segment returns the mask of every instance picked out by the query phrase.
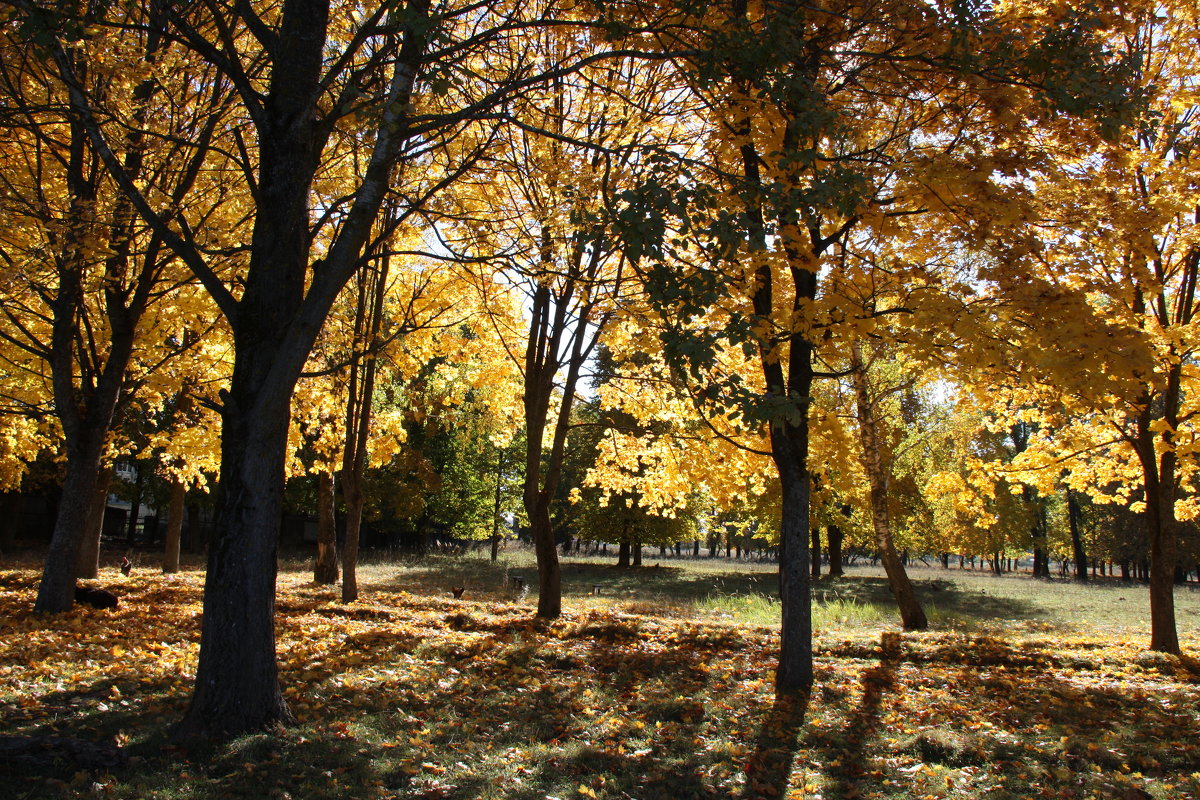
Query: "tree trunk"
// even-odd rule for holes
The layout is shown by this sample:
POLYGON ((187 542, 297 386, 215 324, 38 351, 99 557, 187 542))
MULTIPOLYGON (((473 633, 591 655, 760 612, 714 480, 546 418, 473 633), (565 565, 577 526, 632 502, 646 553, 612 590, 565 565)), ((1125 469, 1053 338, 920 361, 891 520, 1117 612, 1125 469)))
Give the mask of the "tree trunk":
POLYGON ((811 530, 811 551, 810 556, 811 574, 813 578, 820 578, 821 574, 821 554, 820 531, 818 526, 813 526, 811 530))
POLYGON ((341 601, 347 603, 355 601, 359 596, 359 588, 357 580, 357 565, 359 554, 362 513, 364 502, 359 479, 349 471, 344 469, 342 473, 342 491, 345 508, 345 526, 341 557, 342 563, 341 601))
POLYGON ((842 544, 844 535, 839 526, 831 524, 827 526, 827 537, 829 565, 828 577, 840 577, 844 575, 842 563, 842 544))
POLYGON ((539 492, 533 503, 533 508, 529 515, 531 529, 534 541, 539 580, 539 598, 537 616, 547 619, 554 619, 561 615, 561 570, 549 512, 550 498, 539 492))
POLYGON ((622 568, 628 568, 631 564, 631 546, 629 540, 623 538, 619 544, 617 567, 622 568))
POLYGON ((99 558, 104 519, 113 471, 111 466, 103 466, 99 472, 80 550, 77 568, 77 579, 96 579, 99 575, 99 558))
MULTIPOLYGON (((221 468, 216 522, 207 560, 200 647, 194 691, 188 711, 174 734, 180 740, 207 739, 267 728, 292 719, 278 684, 274 624, 277 552, 282 516, 291 382, 267 381, 268 363, 245 357, 236 360, 231 390, 224 394, 221 468)), ((264 351, 258 348, 240 348, 240 353, 264 351)))
POLYGON ((1142 469, 1145 507, 1144 516, 1150 560, 1149 574, 1151 622, 1151 650, 1180 655, 1174 607, 1174 574, 1177 557, 1174 503, 1177 489, 1176 456, 1172 433, 1178 426, 1178 410, 1180 406, 1182 366, 1176 365, 1168 374, 1167 387, 1163 393, 1163 418, 1169 425, 1160 435, 1165 446, 1159 453, 1153 431, 1152 404, 1146 399, 1138 424, 1137 437, 1133 444, 1142 469))
POLYGON ((1087 559, 1080 527, 1081 511, 1073 490, 1067 489, 1068 520, 1073 551, 1074 571, 1075 581, 1086 582, 1088 578, 1087 559))
POLYGON ((889 467, 885 463, 878 437, 878 422, 874 401, 871 397, 867 374, 868 366, 863 360, 859 343, 852 343, 851 371, 855 392, 862 465, 868 476, 872 523, 876 539, 892 593, 897 603, 905 630, 925 630, 928 626, 927 618, 917 598, 904 566, 897 554, 892 535, 888 502, 889 467))
POLYGON ((162 569, 164 574, 178 573, 180 566, 180 549, 186 501, 186 487, 183 481, 178 478, 173 478, 170 485, 167 524, 164 555, 162 569))
POLYGON ((639 541, 632 544, 632 567, 640 567, 643 565, 642 556, 643 556, 642 549, 642 545, 639 541))
POLYGON ((87 436, 88 441, 75 448, 77 455, 73 458, 68 456, 66 473, 51 541, 47 553, 34 610, 38 612, 56 613, 70 610, 73 605, 79 554, 83 532, 87 530, 94 503, 104 436, 87 436))
POLYGON ((498 448, 496 479, 493 513, 493 525, 490 543, 490 559, 492 563, 497 563, 501 538, 500 533, 502 505, 502 495, 504 460, 504 452, 503 448, 498 448))
POLYGON ((333 585, 338 582, 340 575, 338 555, 335 507, 335 476, 332 468, 326 466, 318 473, 317 490, 317 555, 314 567, 314 583, 318 585, 333 585))

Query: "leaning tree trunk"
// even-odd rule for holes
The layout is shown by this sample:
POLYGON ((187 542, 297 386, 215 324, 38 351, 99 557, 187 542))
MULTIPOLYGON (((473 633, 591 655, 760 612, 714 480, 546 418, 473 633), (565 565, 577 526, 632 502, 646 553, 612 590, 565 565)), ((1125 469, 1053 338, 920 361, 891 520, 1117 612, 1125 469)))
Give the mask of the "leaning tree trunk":
POLYGON ((897 603, 904 630, 923 630, 928 627, 927 618, 917 598, 904 566, 896 550, 892 534, 888 501, 888 468, 885 464, 878 437, 878 422, 874 400, 870 396, 866 365, 863 360, 859 343, 852 343, 852 359, 851 368, 855 394, 862 463, 868 476, 872 523, 878 547, 892 593, 897 603))

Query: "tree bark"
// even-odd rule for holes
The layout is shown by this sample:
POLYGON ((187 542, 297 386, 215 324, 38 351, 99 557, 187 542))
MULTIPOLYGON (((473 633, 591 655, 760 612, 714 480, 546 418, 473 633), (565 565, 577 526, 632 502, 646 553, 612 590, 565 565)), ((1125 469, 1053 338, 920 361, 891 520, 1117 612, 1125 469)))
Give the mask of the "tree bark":
POLYGON ((928 627, 927 618, 917 598, 904 566, 897 553, 892 536, 888 498, 889 468, 885 463, 878 437, 878 423, 875 400, 871 397, 867 371, 869 366, 863 361, 860 343, 852 343, 851 370, 855 393, 862 464, 869 480, 872 523, 878 547, 892 593, 897 603, 905 630, 923 630, 928 627))
POLYGON ((631 547, 629 540, 623 538, 619 544, 617 567, 622 568, 626 568, 630 567, 631 547))
POLYGON ((333 585, 338 582, 340 575, 337 546, 337 536, 335 510, 335 476, 332 468, 325 467, 318 473, 317 486, 317 555, 314 566, 314 583, 318 585, 333 585))
POLYGON ((1087 563, 1088 563, 1080 526, 1081 511, 1073 490, 1067 488, 1068 519, 1073 551, 1074 571, 1074 579, 1079 582, 1087 582, 1088 578, 1087 563))
POLYGON ((840 577, 844 575, 844 571, 842 565, 842 555, 841 548, 844 534, 838 525, 830 524, 827 528, 828 551, 829 561, 829 569, 828 573, 829 577, 840 577))
POLYGON ((81 546, 77 569, 77 578, 82 579, 96 579, 99 575, 99 559, 104 520, 110 486, 113 472, 112 467, 106 465, 99 470, 85 531, 81 546))
POLYGON ((1150 559, 1149 575, 1151 619, 1151 650, 1179 655, 1180 651, 1174 607, 1174 576, 1177 559, 1177 539, 1174 506, 1177 491, 1176 456, 1172 434, 1178 425, 1178 415, 1182 394, 1182 366, 1177 364, 1169 371, 1162 401, 1162 417, 1169 425, 1159 436, 1164 439, 1161 454, 1156 446, 1153 429, 1153 405, 1147 395, 1137 425, 1137 434, 1133 445, 1142 468, 1145 506, 1144 516, 1150 559))
POLYGON ((279 687, 275 650, 274 614, 278 543, 282 514, 291 382, 270 377, 268 349, 264 346, 249 349, 264 358, 237 358, 231 388, 224 396, 221 473, 216 522, 207 562, 200 648, 194 692, 186 715, 173 734, 179 740, 222 738, 251 730, 263 730, 292 719, 279 687))
POLYGON ((162 570, 164 574, 170 574, 178 572, 180 568, 180 555, 182 532, 186 506, 186 486, 180 478, 176 477, 171 480, 169 494, 167 523, 162 570))

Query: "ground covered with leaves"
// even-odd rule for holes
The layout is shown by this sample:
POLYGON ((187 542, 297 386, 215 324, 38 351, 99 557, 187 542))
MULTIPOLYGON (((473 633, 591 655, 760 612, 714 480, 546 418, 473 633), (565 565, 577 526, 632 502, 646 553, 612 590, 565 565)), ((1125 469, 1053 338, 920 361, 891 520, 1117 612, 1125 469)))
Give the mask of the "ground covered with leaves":
MULTIPOLYGON (((212 798, 645 798, 1160 798, 1200 798, 1200 682, 1187 661, 1146 653, 1143 641, 1028 618, 902 635, 890 623, 860 624, 848 617, 825 624, 818 637, 817 686, 808 702, 787 707, 773 703, 771 688, 778 633, 725 617, 656 616, 652 604, 568 603, 569 612, 553 624, 534 621, 528 599, 504 597, 504 591, 469 592, 458 600, 399 573, 371 584, 361 601, 344 606, 333 588, 313 586, 301 571, 282 574, 277 608, 281 681, 299 724, 280 732, 248 736, 204 755, 172 749, 167 734, 185 708, 196 663, 202 574, 112 576, 122 600, 115 612, 82 608, 61 616, 31 615, 37 570, 0 570, 0 732, 118 743, 128 761, 115 770, 81 770, 67 758, 53 771, 9 762, 0 768, 15 797, 212 798)), ((1185 629, 1185 646, 1195 652, 1200 642, 1185 629)))

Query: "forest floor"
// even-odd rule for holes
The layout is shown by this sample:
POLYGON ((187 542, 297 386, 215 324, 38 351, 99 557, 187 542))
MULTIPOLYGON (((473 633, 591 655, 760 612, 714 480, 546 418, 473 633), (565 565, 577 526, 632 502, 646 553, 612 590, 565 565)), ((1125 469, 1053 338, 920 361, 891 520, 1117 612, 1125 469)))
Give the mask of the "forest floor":
MULTIPOLYGON (((128 763, 111 771, 0 763, 6 798, 414 798, 512 798, 516 800, 726 798, 1100 798, 1116 800, 1200 798, 1200 680, 1195 661, 1148 653, 1146 588, 1110 582, 1089 585, 920 567, 912 572, 934 625, 925 633, 900 633, 879 571, 865 568, 815 583, 817 685, 807 702, 789 707, 772 702, 772 678, 778 643, 772 565, 651 557, 640 570, 619 570, 595 558, 564 562, 564 616, 551 624, 533 620, 536 594, 513 590, 514 574, 536 585, 536 571, 525 553, 506 554, 497 565, 472 555, 363 566, 361 600, 344 606, 335 587, 315 587, 302 561, 284 562, 279 581, 277 634, 282 685, 298 723, 282 731, 244 737, 206 754, 171 748, 168 731, 186 707, 196 662, 203 574, 197 568, 163 577, 148 563, 128 578, 107 566, 99 582, 121 596, 118 610, 83 608, 49 618, 30 614, 39 573, 35 563, 0 562, 0 736, 58 737, 120 745, 128 763)), ((1176 594, 1184 651, 1200 655, 1200 591, 1182 587, 1176 594)))

